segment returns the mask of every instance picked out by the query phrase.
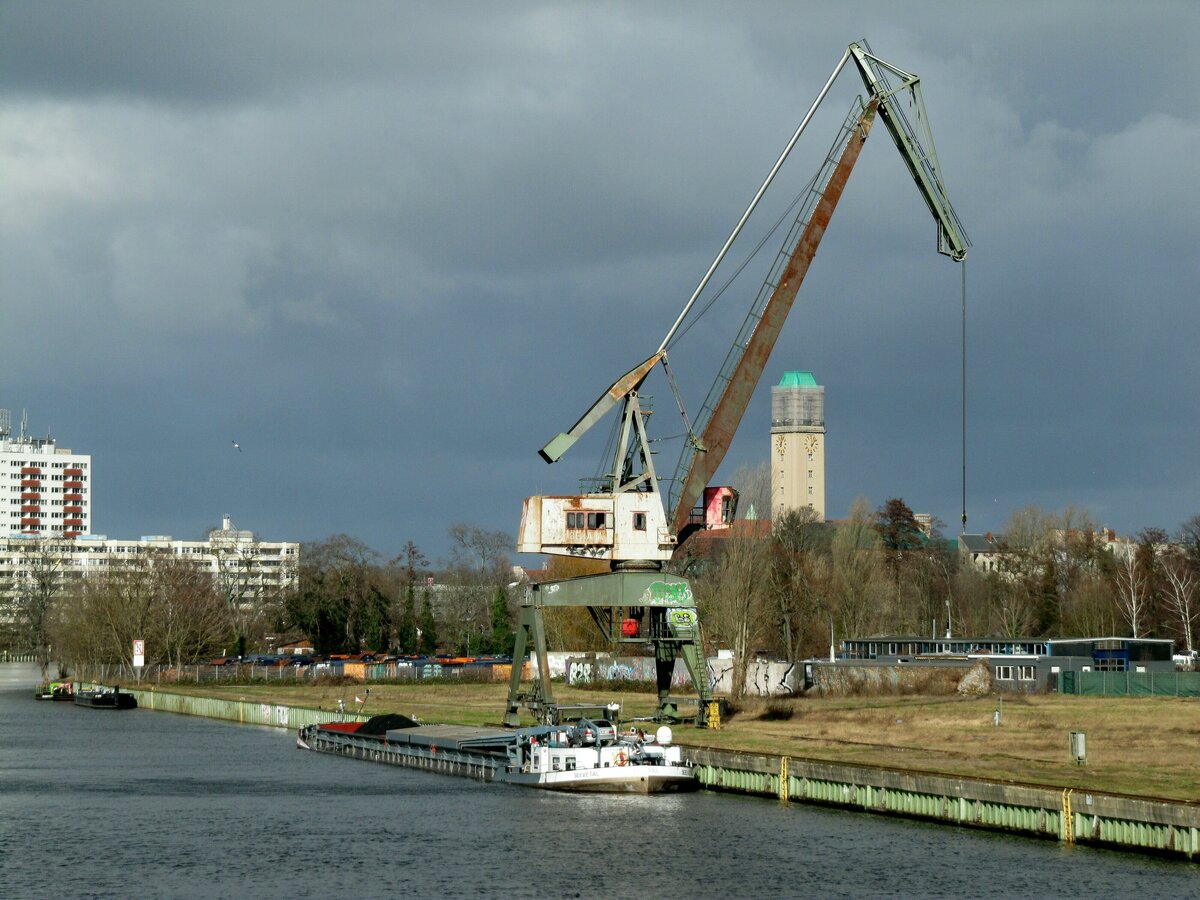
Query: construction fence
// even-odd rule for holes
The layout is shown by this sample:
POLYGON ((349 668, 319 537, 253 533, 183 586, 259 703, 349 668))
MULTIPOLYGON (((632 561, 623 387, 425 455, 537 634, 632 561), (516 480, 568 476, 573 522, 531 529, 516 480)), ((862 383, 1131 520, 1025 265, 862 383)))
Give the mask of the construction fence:
POLYGON ((1058 690, 1062 693, 1086 696, 1151 696, 1200 697, 1200 672, 1091 672, 1059 672, 1058 690))

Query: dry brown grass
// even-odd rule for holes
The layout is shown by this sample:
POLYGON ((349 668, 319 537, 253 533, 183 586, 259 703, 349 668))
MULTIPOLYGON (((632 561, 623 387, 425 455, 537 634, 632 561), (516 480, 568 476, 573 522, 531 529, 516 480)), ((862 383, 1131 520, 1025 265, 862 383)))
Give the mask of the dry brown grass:
MULTIPOLYGON (((747 702, 715 732, 676 727, 676 740, 690 745, 854 763, 1200 802, 1200 701, 1170 698, 1100 698, 1050 694, 1004 697, 1000 727, 992 719, 1001 702, 998 697, 909 696, 775 699, 747 702), (1068 733, 1087 731, 1088 757, 1086 766, 1075 766, 1068 753, 1068 733)), ((498 725, 508 696, 505 684, 415 684, 373 684, 365 712, 401 712, 429 722, 498 725)), ((171 691, 331 709, 342 699, 350 709, 366 688, 362 684, 290 685, 255 684, 215 686, 170 686, 171 691)), ((626 717, 650 714, 656 698, 650 693, 613 693, 554 685, 555 697, 560 704, 599 704, 619 700, 626 717)))

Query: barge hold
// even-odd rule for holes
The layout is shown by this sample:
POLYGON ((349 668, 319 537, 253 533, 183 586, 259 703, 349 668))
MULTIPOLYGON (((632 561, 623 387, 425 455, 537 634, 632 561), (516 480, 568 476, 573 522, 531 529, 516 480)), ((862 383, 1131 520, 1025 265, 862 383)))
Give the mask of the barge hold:
POLYGON ((363 723, 335 723, 305 726, 298 731, 297 748, 487 780, 560 791, 615 792, 646 794, 695 790, 700 786, 692 766, 682 758, 681 748, 672 744, 670 728, 663 726, 650 736, 633 727, 623 733, 609 719, 583 719, 574 723, 509 730, 453 725, 422 725, 406 717, 393 714, 377 716, 363 723))

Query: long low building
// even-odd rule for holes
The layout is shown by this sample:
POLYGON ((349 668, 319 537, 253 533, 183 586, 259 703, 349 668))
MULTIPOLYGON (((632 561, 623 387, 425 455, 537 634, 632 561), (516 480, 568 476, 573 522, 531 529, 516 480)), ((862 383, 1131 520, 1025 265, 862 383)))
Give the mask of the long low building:
POLYGON ((111 540, 102 535, 89 535, 70 538, 60 536, 40 537, 13 535, 0 539, 0 618, 12 621, 12 604, 35 583, 51 578, 65 583, 74 579, 121 569, 161 556, 182 560, 211 573, 219 591, 248 605, 288 589, 297 582, 299 561, 299 542, 260 542, 251 531, 235 529, 226 516, 221 528, 212 530, 206 540, 186 541, 163 535, 144 536, 139 539, 111 540))

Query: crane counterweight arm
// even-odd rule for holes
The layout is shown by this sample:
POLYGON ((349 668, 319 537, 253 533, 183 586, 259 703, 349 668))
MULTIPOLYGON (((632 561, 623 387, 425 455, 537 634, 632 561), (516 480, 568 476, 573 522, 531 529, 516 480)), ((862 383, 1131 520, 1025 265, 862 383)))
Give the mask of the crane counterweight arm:
POLYGON ((636 390, 656 364, 663 358, 664 354, 661 350, 629 371, 615 382, 572 427, 568 432, 558 434, 539 451, 539 455, 548 463, 554 463, 589 429, 610 410, 625 399, 630 392, 636 390))
POLYGON ((687 470, 673 492, 672 527, 678 534, 687 523, 690 513, 723 460, 801 286, 868 134, 877 110, 877 103, 872 99, 849 132, 839 158, 751 335, 728 373, 724 370, 717 383, 725 382, 724 388, 713 387, 719 397, 711 409, 702 410, 701 415, 710 414, 699 438, 703 452, 694 452, 687 470))

